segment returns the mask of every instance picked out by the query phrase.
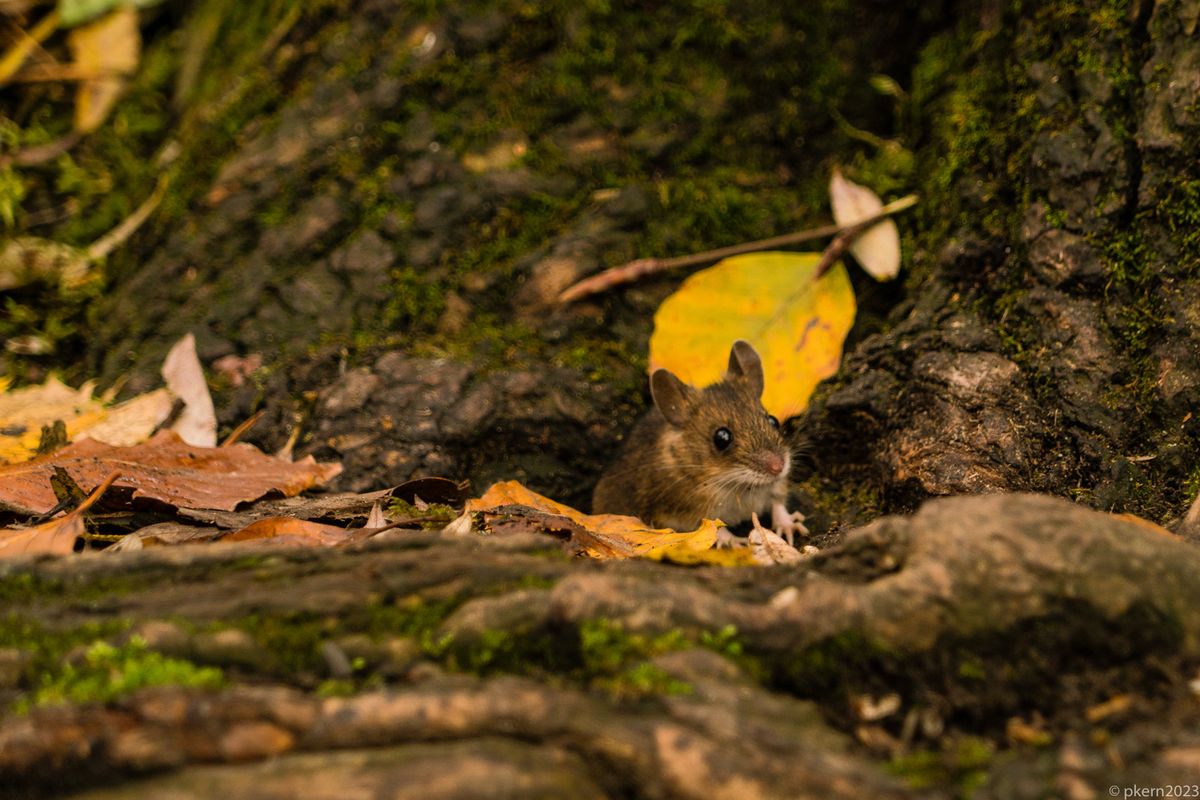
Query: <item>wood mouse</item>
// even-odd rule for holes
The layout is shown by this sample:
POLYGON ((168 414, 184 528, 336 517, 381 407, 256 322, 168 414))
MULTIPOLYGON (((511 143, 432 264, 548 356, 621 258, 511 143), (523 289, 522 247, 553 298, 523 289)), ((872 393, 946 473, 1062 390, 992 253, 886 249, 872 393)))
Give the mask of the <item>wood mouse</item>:
MULTIPOLYGON (((720 381, 700 390, 688 385, 666 369, 657 369, 649 380, 654 405, 635 426, 616 462, 605 471, 593 493, 593 513, 632 514, 651 526, 686 531, 696 529, 704 518, 719 519, 729 525, 749 519, 751 514, 771 507, 773 528, 791 544, 796 531, 804 532, 803 514, 787 512, 786 503, 791 454, 778 420, 767 412, 761 402, 765 379, 760 357, 750 343, 740 339, 732 345, 727 370, 720 381)), ((724 527, 717 543, 724 547, 733 543, 733 535, 724 527)))

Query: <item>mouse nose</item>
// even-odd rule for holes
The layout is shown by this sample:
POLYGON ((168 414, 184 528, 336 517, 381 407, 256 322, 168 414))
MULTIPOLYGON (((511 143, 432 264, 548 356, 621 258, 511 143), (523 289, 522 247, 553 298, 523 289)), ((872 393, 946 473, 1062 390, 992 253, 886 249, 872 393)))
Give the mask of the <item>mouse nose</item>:
POLYGON ((770 474, 776 476, 782 473, 784 465, 784 461, 782 456, 776 453, 765 453, 760 458, 760 464, 764 471, 770 474))

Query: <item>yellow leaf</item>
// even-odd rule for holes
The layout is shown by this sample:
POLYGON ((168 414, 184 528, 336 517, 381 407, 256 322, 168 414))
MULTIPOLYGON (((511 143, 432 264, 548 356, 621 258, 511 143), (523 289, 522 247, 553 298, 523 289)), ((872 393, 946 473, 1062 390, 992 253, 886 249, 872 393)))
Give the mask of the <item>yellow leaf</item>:
POLYGON ((765 381, 763 404, 770 413, 783 420, 803 410, 816 384, 838 370, 843 343, 856 314, 853 291, 843 265, 837 264, 818 280, 814 278, 820 255, 808 253, 760 252, 731 257, 690 277, 658 310, 650 343, 650 369, 667 368, 684 381, 698 387, 718 381, 726 368, 731 344, 738 339, 750 341, 762 358, 765 381))
POLYGON ((660 560, 664 559, 686 563, 753 564, 748 551, 713 551, 720 522, 706 519, 696 531, 688 532, 649 528, 637 518, 613 514, 589 515, 533 492, 514 480, 493 484, 482 497, 466 501, 465 511, 473 513, 492 511, 505 506, 523 506, 542 513, 566 518, 585 529, 600 541, 590 546, 588 541, 579 542, 586 553, 595 557, 606 558, 638 556, 660 560))
POLYGON ((77 91, 75 117, 75 130, 81 133, 91 132, 101 125, 124 88, 127 76, 135 71, 139 62, 141 42, 136 8, 124 4, 96 21, 72 29, 67 40, 76 65, 83 73, 99 75, 81 82, 77 91))
POLYGON ((69 440, 92 438, 114 445, 130 445, 143 441, 169 416, 174 400, 167 390, 161 389, 135 398, 111 408, 92 397, 91 383, 76 390, 51 377, 44 385, 22 388, 9 393, 0 393, 0 464, 22 462, 34 456, 40 441, 42 428, 60 419, 64 422, 69 440))
POLYGON ((0 464, 23 461, 33 456, 40 441, 42 426, 52 424, 57 420, 63 420, 66 425, 68 437, 72 437, 82 429, 100 421, 104 414, 104 406, 92 397, 91 385, 87 384, 79 390, 72 389, 54 378, 50 378, 44 385, 23 388, 0 396, 0 464))
MULTIPOLYGON (((879 223, 862 233, 850 247, 850 251, 865 271, 878 281, 892 280, 898 275, 901 259, 899 233, 896 225, 890 218, 879 223)), ((839 226, 846 227, 879 214, 883 209, 883 204, 879 197, 868 188, 845 179, 836 169, 831 177, 830 188, 831 205, 835 221, 839 226)))
POLYGON ((106 409, 102 419, 81 429, 72 439, 91 438, 115 446, 131 446, 144 441, 171 415, 176 399, 168 389, 161 388, 106 409))

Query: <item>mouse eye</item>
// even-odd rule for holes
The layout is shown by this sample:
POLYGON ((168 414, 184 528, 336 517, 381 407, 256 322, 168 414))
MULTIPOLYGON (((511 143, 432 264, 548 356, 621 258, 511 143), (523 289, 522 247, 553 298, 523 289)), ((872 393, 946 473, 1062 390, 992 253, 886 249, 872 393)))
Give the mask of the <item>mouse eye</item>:
POLYGON ((766 416, 769 425, 776 430, 780 430, 780 424, 777 418, 771 414, 767 414, 766 416))
POLYGON ((713 435, 713 445, 719 451, 724 451, 731 445, 733 438, 732 434, 728 428, 722 427, 716 430, 713 435))

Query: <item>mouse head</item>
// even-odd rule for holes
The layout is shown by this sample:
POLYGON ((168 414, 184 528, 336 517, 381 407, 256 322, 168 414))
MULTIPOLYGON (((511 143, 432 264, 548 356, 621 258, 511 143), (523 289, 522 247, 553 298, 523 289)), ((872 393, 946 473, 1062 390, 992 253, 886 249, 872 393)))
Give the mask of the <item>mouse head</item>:
POLYGON ((651 393, 655 406, 670 425, 683 431, 689 447, 697 458, 707 458, 717 465, 742 472, 746 483, 760 483, 777 480, 790 466, 788 449, 781 433, 778 420, 767 412, 760 402, 765 384, 761 358, 748 342, 739 339, 732 346, 727 369, 721 381, 703 389, 697 389, 686 384, 666 369, 656 370, 651 377, 651 393))

